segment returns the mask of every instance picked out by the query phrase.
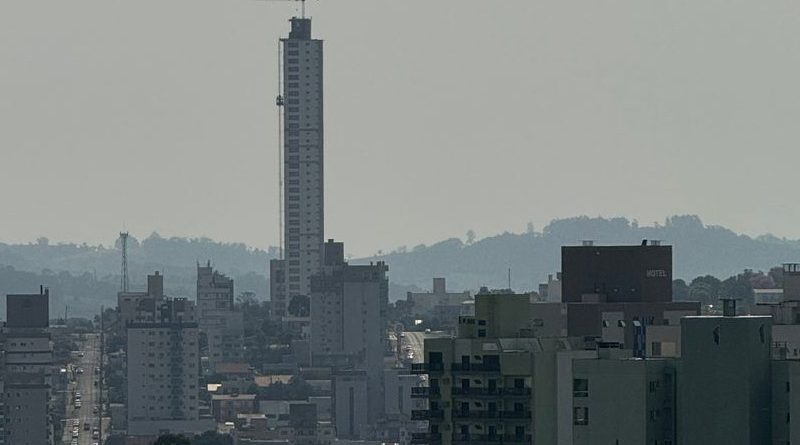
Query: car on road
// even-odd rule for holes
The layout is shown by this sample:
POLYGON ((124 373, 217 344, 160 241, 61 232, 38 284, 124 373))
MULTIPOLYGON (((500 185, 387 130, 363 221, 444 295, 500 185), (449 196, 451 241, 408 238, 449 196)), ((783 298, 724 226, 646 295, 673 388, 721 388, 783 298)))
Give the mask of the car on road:
POLYGON ((84 425, 84 429, 85 431, 89 431, 91 428, 91 426, 89 422, 85 422, 84 425))

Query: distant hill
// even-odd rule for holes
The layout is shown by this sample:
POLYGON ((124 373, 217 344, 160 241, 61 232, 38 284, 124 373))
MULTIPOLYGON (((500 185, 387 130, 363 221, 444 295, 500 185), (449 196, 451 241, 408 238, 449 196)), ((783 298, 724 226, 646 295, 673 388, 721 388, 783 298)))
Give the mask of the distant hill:
MULTIPOLYGON (((582 217, 554 220, 540 232, 506 233, 469 243, 453 238, 428 246, 421 245, 409 250, 402 249, 383 255, 351 260, 355 265, 380 260, 388 262, 391 282, 390 295, 392 299, 403 298, 407 290, 430 289, 432 277, 446 277, 451 290, 477 290, 480 286, 507 287, 508 268, 512 268, 512 287, 516 290, 531 290, 560 268, 560 246, 578 244, 583 240, 594 240, 598 245, 619 244, 639 244, 642 239, 656 239, 674 246, 675 277, 688 279, 708 274, 724 278, 746 269, 765 270, 784 262, 800 261, 800 241, 784 239, 769 235, 752 238, 719 226, 704 225, 698 216, 672 216, 662 224, 643 226, 624 218, 596 218, 582 217)), ((62 314, 68 304, 73 315, 95 314, 100 304, 113 305, 120 280, 120 254, 116 247, 63 244, 50 244, 44 237, 31 244, 0 244, 0 294, 37 291, 39 284, 50 285, 53 297, 52 315, 62 314)), ((219 243, 209 239, 163 238, 154 233, 142 241, 131 238, 129 242, 129 270, 133 289, 144 289, 145 275, 157 269, 165 273, 165 288, 170 295, 193 297, 195 292, 195 263, 210 260, 220 270, 234 278, 237 293, 245 291, 254 292, 260 300, 268 297, 268 261, 277 255, 277 248, 257 249, 238 243, 219 243)), ((0 316, 5 309, 0 304, 0 316)))
POLYGON ((592 240, 599 245, 622 244, 639 244, 643 239, 658 240, 673 246, 674 274, 676 278, 692 279, 697 276, 709 274, 719 277, 727 277, 745 269, 764 270, 784 262, 800 261, 800 241, 783 239, 768 235, 752 238, 719 226, 704 225, 699 216, 688 215, 668 217, 663 225, 643 226, 624 218, 598 218, 582 217, 554 220, 541 231, 518 234, 508 233, 490 237, 468 244, 459 239, 453 238, 428 246, 418 246, 409 251, 398 251, 383 255, 361 259, 353 262, 385 261, 389 264, 391 279, 395 282, 430 289, 432 276, 447 277, 449 289, 476 289, 483 285, 491 287, 507 287, 508 269, 512 268, 512 287, 516 290, 535 290, 540 282, 545 281, 549 273, 560 271, 560 249, 562 245, 577 245, 583 240, 592 240))

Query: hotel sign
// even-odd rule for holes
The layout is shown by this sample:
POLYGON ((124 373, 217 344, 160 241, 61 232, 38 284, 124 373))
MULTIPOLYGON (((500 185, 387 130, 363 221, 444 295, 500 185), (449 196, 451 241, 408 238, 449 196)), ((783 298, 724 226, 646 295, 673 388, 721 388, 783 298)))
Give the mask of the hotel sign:
POLYGON ((646 270, 646 277, 649 278, 668 278, 669 276, 666 270, 656 269, 646 270))

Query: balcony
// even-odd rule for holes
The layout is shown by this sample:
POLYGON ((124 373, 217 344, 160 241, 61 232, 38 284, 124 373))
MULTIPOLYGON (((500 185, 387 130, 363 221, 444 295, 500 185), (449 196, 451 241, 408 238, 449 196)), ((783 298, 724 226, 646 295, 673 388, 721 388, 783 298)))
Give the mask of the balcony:
POLYGON ((451 391, 454 396, 490 397, 529 397, 531 394, 531 388, 467 388, 453 387, 451 391))
POLYGON ((532 394, 531 388, 502 388, 502 396, 513 397, 517 396, 528 397, 532 394))
POLYGON ((410 443, 413 445, 422 445, 427 444, 434 445, 442 443, 442 438, 440 433, 412 433, 411 436, 410 443))
POLYGON ((501 368, 499 364, 468 363, 451 363, 451 370, 454 372, 480 372, 493 373, 500 372, 501 368))
POLYGON ((496 419, 500 417, 500 413, 496 411, 475 411, 453 410, 452 413, 453 418, 462 419, 496 419))
POLYGON ((441 391, 439 387, 411 387, 411 398, 418 398, 437 397, 441 395, 441 391))
POLYGON ((443 419, 444 417, 444 412, 441 410, 412 410, 411 416, 412 420, 420 420, 443 419))
POLYGON ((531 419, 531 411, 504 411, 500 412, 500 416, 504 419, 514 419, 527 420, 531 419))
POLYGON ((528 434, 529 435, 517 435, 514 434, 510 435, 502 435, 502 442, 505 444, 515 445, 530 444, 532 443, 532 436, 528 434))
POLYGON ((433 372, 444 372, 444 367, 443 363, 413 363, 411 366, 411 372, 415 374, 427 374, 433 372))

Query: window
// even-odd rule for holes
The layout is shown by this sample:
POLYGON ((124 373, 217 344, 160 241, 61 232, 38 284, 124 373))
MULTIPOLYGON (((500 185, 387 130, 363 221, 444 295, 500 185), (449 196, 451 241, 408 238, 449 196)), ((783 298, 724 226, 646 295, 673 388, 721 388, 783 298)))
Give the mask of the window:
POLYGON ((652 342, 651 347, 652 345, 652 350, 651 355, 655 357, 657 357, 661 356, 662 352, 661 347, 661 342, 652 342))
POLYGON ((486 337, 486 330, 484 329, 479 329, 478 332, 478 337, 486 337))
POLYGON ((573 397, 588 397, 589 385, 588 379, 573 379, 573 397))
POLYGON ((588 425, 589 421, 589 411, 588 407, 574 407, 573 414, 574 425, 588 425))

